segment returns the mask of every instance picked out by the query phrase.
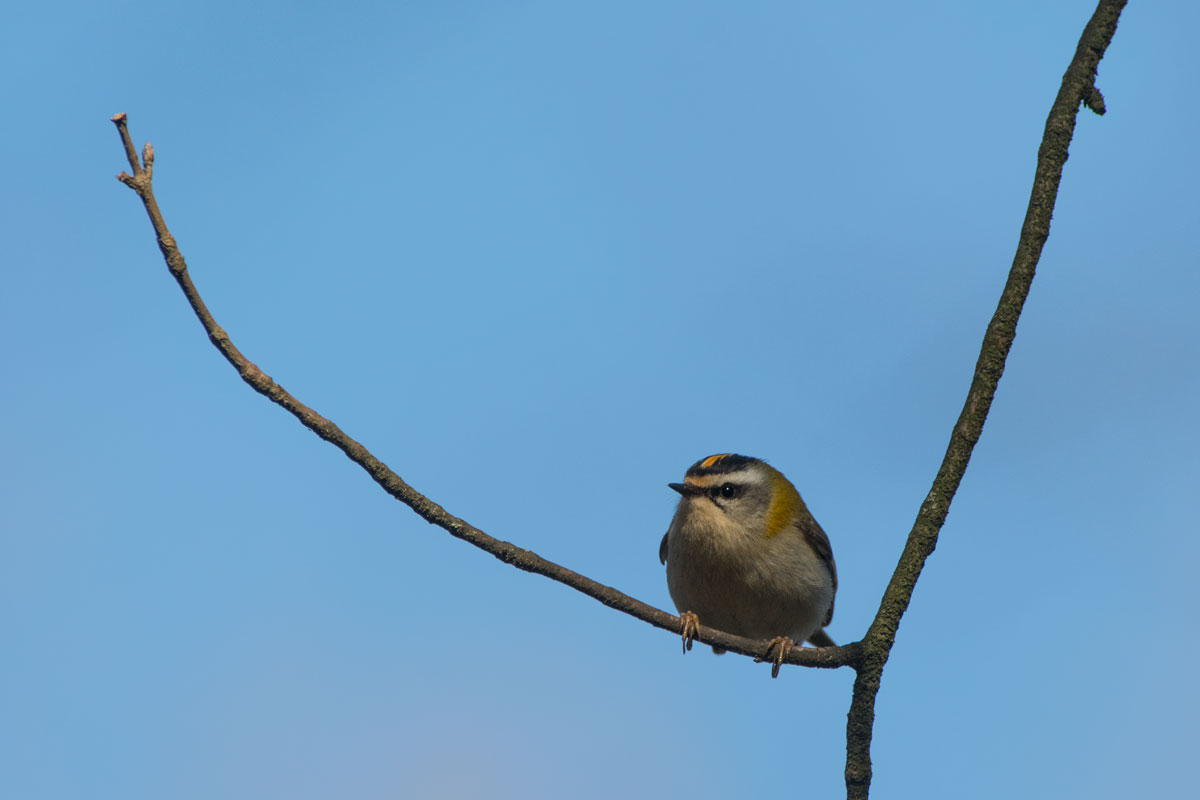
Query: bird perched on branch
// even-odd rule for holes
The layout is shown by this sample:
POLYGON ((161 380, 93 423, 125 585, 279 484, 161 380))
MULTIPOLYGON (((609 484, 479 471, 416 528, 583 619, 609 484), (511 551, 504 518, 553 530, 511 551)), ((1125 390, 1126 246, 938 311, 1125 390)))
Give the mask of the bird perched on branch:
MULTIPOLYGON (((776 676, 790 647, 806 640, 819 647, 835 644, 822 629, 831 623, 837 585, 836 570, 829 539, 810 513, 797 490, 784 475, 760 459, 734 454, 720 454, 701 459, 687 470, 683 483, 667 484, 682 496, 670 525, 660 544, 660 560, 665 563, 669 593, 681 617, 684 651, 689 650, 700 623, 739 636, 770 641, 764 657, 773 660, 772 677, 776 676)), ((713 646, 717 654, 725 649, 713 646)))

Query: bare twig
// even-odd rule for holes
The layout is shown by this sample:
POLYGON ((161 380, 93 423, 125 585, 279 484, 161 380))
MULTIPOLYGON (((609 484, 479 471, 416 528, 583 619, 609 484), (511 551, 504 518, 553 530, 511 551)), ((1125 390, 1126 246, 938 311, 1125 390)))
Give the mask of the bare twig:
MULTIPOLYGON (((155 202, 151 181, 153 150, 148 143, 144 149, 144 163, 139 163, 127 126, 126 114, 120 113, 110 118, 117 128, 134 175, 122 173, 116 177, 139 195, 150 218, 165 261, 211 341, 249 386, 295 416, 303 425, 338 448, 363 469, 389 494, 404 503, 428 522, 522 570, 539 574, 578 590, 608 606, 666 630, 678 633, 682 627, 679 618, 544 558, 535 553, 489 535, 452 514, 416 490, 328 419, 299 401, 242 354, 211 315, 190 278, 185 261, 155 202)), ((839 647, 813 648, 792 647, 783 661, 800 666, 835 668, 856 662, 859 650, 857 643, 839 647)), ((694 639, 749 656, 766 656, 766 643, 701 626, 694 639)))
POLYGON ((1094 85, 1098 64, 1111 41, 1126 0, 1102 0, 1084 30, 1046 122, 1029 203, 1010 273, 995 313, 987 329, 964 407, 953 429, 944 459, 921 507, 877 613, 863 641, 862 661, 855 666, 857 673, 847 725, 846 797, 856 800, 867 798, 871 776, 870 751, 876 695, 898 626, 926 560, 933 551, 953 497, 966 470, 973 447, 979 439, 1015 334, 1017 322, 1032 282, 1040 254, 1049 234, 1051 217, 1081 102, 1100 115, 1104 112, 1103 98, 1094 85))

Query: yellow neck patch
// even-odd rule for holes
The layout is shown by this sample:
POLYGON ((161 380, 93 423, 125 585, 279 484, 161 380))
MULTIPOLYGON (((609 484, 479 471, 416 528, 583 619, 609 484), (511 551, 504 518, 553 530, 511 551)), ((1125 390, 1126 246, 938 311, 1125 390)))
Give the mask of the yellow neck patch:
POLYGON ((798 519, 804 508, 804 504, 798 492, 786 477, 773 468, 768 467, 771 473, 772 489, 772 498, 766 513, 766 536, 770 537, 779 533, 798 519))

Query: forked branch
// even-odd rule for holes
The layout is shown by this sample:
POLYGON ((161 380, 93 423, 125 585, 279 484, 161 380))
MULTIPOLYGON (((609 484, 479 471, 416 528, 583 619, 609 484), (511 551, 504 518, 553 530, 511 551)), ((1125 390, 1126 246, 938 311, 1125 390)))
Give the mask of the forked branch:
MULTIPOLYGON (((1094 85, 1097 66, 1112 37, 1126 0, 1101 0, 1081 39, 1048 118, 1038 160, 1032 194, 1009 277, 996 312, 987 329, 966 402, 952 432, 944 460, 920 510, 877 613, 863 640, 840 647, 790 649, 783 661, 793 665, 829 668, 851 665, 857 672, 848 720, 846 778, 848 798, 867 798, 871 776, 870 748, 875 702, 883 669, 922 567, 933 549, 992 402, 1043 245, 1049 234, 1050 219, 1080 103, 1102 115, 1105 101, 1094 85)), ((151 185, 154 150, 147 143, 140 160, 128 132, 125 114, 112 116, 133 174, 121 173, 117 178, 136 192, 143 202, 167 265, 213 344, 251 388, 279 405, 365 470, 383 489, 432 524, 514 566, 558 581, 626 614, 676 634, 681 628, 680 619, 522 548, 487 535, 418 492, 333 423, 295 398, 242 354, 211 315, 190 278, 185 261, 158 208, 151 185)), ((765 643, 701 626, 695 639, 749 656, 765 657, 765 643)))

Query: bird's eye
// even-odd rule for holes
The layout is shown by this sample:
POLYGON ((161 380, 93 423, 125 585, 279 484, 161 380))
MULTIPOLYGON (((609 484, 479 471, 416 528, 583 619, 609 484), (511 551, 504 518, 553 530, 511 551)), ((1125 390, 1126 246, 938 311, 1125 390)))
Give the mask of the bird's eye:
POLYGON ((738 493, 737 487, 729 482, 720 487, 720 495, 722 498, 729 499, 734 498, 738 493))

